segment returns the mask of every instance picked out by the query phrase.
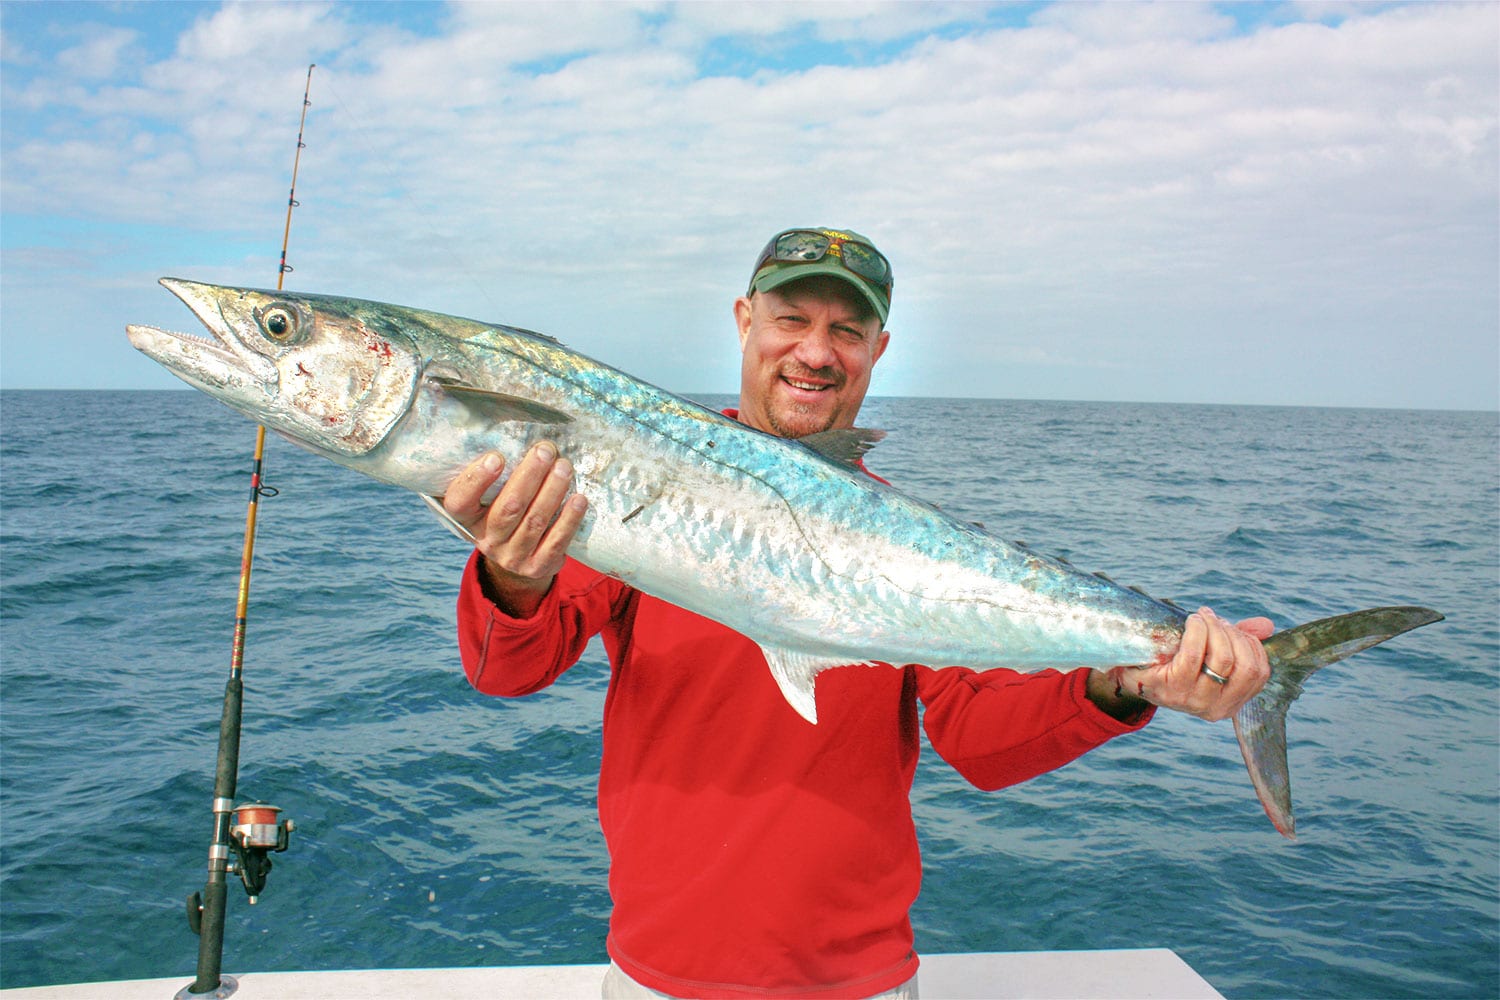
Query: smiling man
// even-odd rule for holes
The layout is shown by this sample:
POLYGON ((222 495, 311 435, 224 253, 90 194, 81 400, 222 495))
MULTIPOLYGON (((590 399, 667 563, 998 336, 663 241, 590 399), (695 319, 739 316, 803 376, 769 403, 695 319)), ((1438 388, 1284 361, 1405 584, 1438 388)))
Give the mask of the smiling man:
POLYGON ((756 264, 749 291, 733 304, 742 354, 739 420, 783 437, 798 438, 829 429, 852 427, 868 388, 873 368, 887 346, 889 334, 884 328, 890 304, 891 278, 889 263, 864 238, 849 232, 810 230, 778 234, 766 247, 756 264))
MULTIPOLYGON (((572 466, 546 442, 532 447, 488 507, 481 500, 504 470, 501 455, 481 455, 450 486, 444 505, 477 539, 460 587, 457 633, 470 683, 485 693, 515 697, 544 689, 576 662, 593 636, 602 635, 611 666, 597 807, 610 854, 611 913, 605 997, 914 997, 918 962, 909 915, 920 885, 921 863, 909 799, 923 729, 941 757, 980 789, 999 789, 1057 768, 1110 739, 1145 725, 1158 705, 1223 720, 1259 691, 1270 671, 1260 641, 1271 633, 1265 618, 1232 625, 1205 609, 1190 617, 1179 652, 1170 662, 1139 671, 1149 702, 1120 689, 1103 670, 1021 672, 924 665, 829 670, 817 677, 818 725, 809 725, 783 699, 756 644, 741 634, 597 573, 565 556, 588 505, 571 491, 572 466)), ((854 425, 874 368, 887 347, 892 278, 889 262, 867 239, 851 231, 815 228, 779 232, 758 256, 747 293, 733 304, 742 357, 739 421, 773 434, 795 438, 854 425)))

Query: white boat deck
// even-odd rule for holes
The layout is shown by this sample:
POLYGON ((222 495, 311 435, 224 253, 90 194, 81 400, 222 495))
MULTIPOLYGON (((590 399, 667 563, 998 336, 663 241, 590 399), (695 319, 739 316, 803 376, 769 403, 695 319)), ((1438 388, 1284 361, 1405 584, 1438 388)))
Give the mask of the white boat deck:
MULTIPOLYGON (((1223 1000, 1220 993, 1168 948, 1140 950, 923 955, 918 977, 921 1000, 1002 1000, 1008 998, 1056 1000, 1223 1000)), ((550 966, 309 972, 230 973, 237 983, 234 1000, 548 1000, 597 999, 605 965, 550 966)), ((170 1000, 193 981, 191 975, 183 977, 0 990, 2 1000, 170 1000)))

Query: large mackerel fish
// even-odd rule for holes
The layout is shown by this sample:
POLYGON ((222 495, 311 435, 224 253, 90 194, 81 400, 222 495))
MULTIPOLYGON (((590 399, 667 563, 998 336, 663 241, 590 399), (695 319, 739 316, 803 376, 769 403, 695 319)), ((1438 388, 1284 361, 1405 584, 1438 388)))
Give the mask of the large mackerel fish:
MULTIPOLYGON (((1026 670, 1164 663, 1178 647, 1187 615, 1182 609, 989 534, 859 472, 858 457, 880 434, 861 430, 832 431, 793 441, 763 433, 524 330, 350 298, 217 286, 169 278, 160 282, 187 304, 213 334, 213 340, 132 325, 131 344, 190 384, 316 453, 381 481, 414 490, 443 517, 439 499, 460 469, 487 449, 499 451, 511 469, 533 441, 551 438, 575 466, 575 488, 589 499, 589 511, 569 554, 600 572, 729 626, 756 641, 789 704, 815 723, 814 677, 824 669, 851 664, 912 663, 1026 670)), ((1289 838, 1294 830, 1285 746, 1285 713, 1312 671, 1442 616, 1424 607, 1389 607, 1334 617, 1281 632, 1266 642, 1273 673, 1264 690, 1233 721, 1252 782, 1273 824, 1289 838)))

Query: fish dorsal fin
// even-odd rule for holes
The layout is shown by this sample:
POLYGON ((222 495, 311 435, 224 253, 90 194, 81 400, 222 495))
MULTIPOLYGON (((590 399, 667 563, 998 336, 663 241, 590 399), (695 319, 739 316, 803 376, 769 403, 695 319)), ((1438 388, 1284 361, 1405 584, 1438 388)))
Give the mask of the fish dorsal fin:
MULTIPOLYGON (((851 661, 819 656, 788 649, 764 646, 760 647, 772 674, 784 698, 796 712, 811 723, 817 724, 815 689, 816 676, 824 670, 849 665, 851 661)), ((868 661, 851 665, 870 665, 868 661)))
POLYGON ((484 414, 494 422, 517 422, 547 424, 561 424, 571 422, 572 418, 567 414, 530 399, 471 386, 447 375, 429 373, 426 377, 431 382, 441 387, 446 393, 466 406, 484 414))
POLYGON ((885 431, 875 429, 850 428, 824 431, 798 439, 817 454, 837 463, 858 467, 863 456, 887 435, 885 431))
POLYGON ((520 334, 557 345, 561 346, 561 341, 555 337, 525 328, 507 326, 502 328, 508 332, 520 334))

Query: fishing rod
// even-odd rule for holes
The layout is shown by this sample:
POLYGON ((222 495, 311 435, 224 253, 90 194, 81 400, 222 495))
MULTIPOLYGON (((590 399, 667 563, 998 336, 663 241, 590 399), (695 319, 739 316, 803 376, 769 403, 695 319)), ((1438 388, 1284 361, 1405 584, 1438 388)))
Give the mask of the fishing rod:
MULTIPOLYGON (((208 995, 225 999, 237 990, 235 978, 221 975, 228 873, 239 874, 252 905, 256 903, 272 865, 268 853, 286 851, 294 825, 291 820, 278 820, 279 808, 258 801, 235 805, 243 696, 242 675, 249 595, 259 500, 277 495, 275 490, 263 484, 262 473, 266 427, 258 424, 253 455, 250 496, 246 516, 229 676, 224 695, 212 806, 214 829, 209 851, 207 880, 202 893, 194 892, 187 900, 189 924, 200 940, 195 982, 179 991, 175 1000, 208 995)), ((276 285, 281 291, 286 273, 294 270, 286 261, 293 210, 298 207, 295 192, 310 94, 311 75, 316 64, 309 64, 300 119, 276 285)))

